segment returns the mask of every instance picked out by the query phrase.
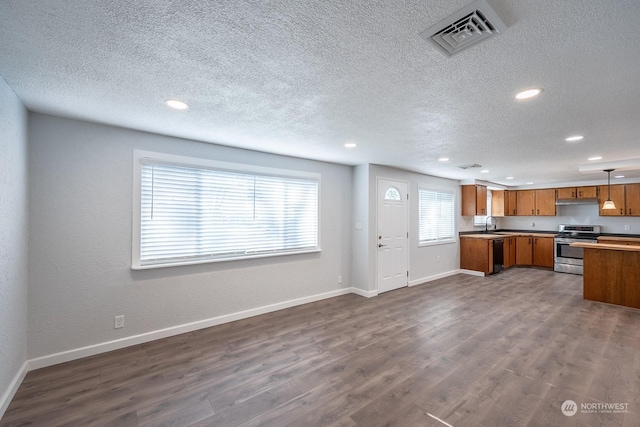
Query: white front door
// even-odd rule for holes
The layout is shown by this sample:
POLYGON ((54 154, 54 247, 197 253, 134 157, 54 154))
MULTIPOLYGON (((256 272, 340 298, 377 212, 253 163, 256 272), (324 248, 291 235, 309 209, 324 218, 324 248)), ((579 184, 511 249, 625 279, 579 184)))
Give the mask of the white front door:
POLYGON ((377 284, 379 293, 385 292, 407 286, 408 282, 408 200, 407 196, 408 186, 406 182, 378 179, 377 188, 377 231, 377 284))

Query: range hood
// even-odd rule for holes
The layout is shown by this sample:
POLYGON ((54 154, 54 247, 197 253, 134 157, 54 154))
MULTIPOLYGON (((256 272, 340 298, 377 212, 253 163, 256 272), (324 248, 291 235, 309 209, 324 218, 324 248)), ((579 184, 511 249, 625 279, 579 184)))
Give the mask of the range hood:
POLYGON ((556 205, 558 206, 575 205, 593 205, 593 204, 597 205, 598 203, 598 199, 594 198, 586 198, 582 199, 578 198, 571 198, 569 199, 557 199, 556 201, 556 205))

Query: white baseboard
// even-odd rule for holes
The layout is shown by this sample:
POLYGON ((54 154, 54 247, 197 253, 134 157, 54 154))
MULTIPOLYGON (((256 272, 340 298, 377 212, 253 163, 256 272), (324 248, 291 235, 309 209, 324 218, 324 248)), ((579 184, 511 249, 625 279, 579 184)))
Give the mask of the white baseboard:
POLYGON ((276 311, 321 300, 351 293, 354 288, 344 288, 328 292, 256 308, 181 325, 176 326, 119 339, 31 359, 27 362, 29 371, 62 363, 81 358, 119 349, 193 331, 276 311))
POLYGON ((419 285, 436 280, 447 277, 457 274, 461 273, 461 270, 457 269, 446 272, 413 280, 409 281, 408 286, 410 287, 419 285))
POLYGON ((9 385, 8 389, 4 393, 0 399, 0 419, 2 418, 5 412, 18 389, 29 370, 29 366, 27 361, 25 361, 9 385))
POLYGON ((483 277, 485 276, 484 272, 477 271, 464 269, 460 269, 459 271, 460 273, 470 275, 483 277))
POLYGON ((350 289, 352 293, 368 298, 374 297, 378 295, 378 291, 377 290, 371 291, 366 291, 359 288, 354 287, 350 288, 350 289))

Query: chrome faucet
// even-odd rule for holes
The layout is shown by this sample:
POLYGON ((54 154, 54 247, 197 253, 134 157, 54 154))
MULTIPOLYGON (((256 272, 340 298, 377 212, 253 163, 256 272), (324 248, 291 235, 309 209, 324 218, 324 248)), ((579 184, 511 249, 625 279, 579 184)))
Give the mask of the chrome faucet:
POLYGON ((489 228, 489 224, 493 225, 494 228, 492 229, 496 230, 497 226, 497 221, 495 217, 491 216, 487 216, 485 223, 485 233, 487 233, 489 228))

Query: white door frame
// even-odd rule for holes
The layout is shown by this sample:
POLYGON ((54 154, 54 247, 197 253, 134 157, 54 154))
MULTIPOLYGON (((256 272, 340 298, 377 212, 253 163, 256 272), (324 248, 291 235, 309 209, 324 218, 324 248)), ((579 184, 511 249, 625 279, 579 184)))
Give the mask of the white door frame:
MULTIPOLYGON (((379 258, 378 243, 378 225, 379 203, 380 202, 379 197, 380 180, 392 181, 406 184, 407 192, 406 198, 407 208, 406 212, 407 214, 407 233, 409 233, 410 225, 410 207, 408 195, 410 191, 410 187, 409 182, 400 179, 383 177, 384 176, 376 176, 376 181, 375 198, 376 202, 375 209, 375 229, 373 235, 373 249, 375 252, 375 278, 376 292, 380 294, 378 267, 379 258)), ((407 236, 407 270, 410 271, 410 262, 409 264, 410 256, 410 238, 407 236)), ((407 275, 406 281, 408 287, 409 282, 409 278, 407 275)))

